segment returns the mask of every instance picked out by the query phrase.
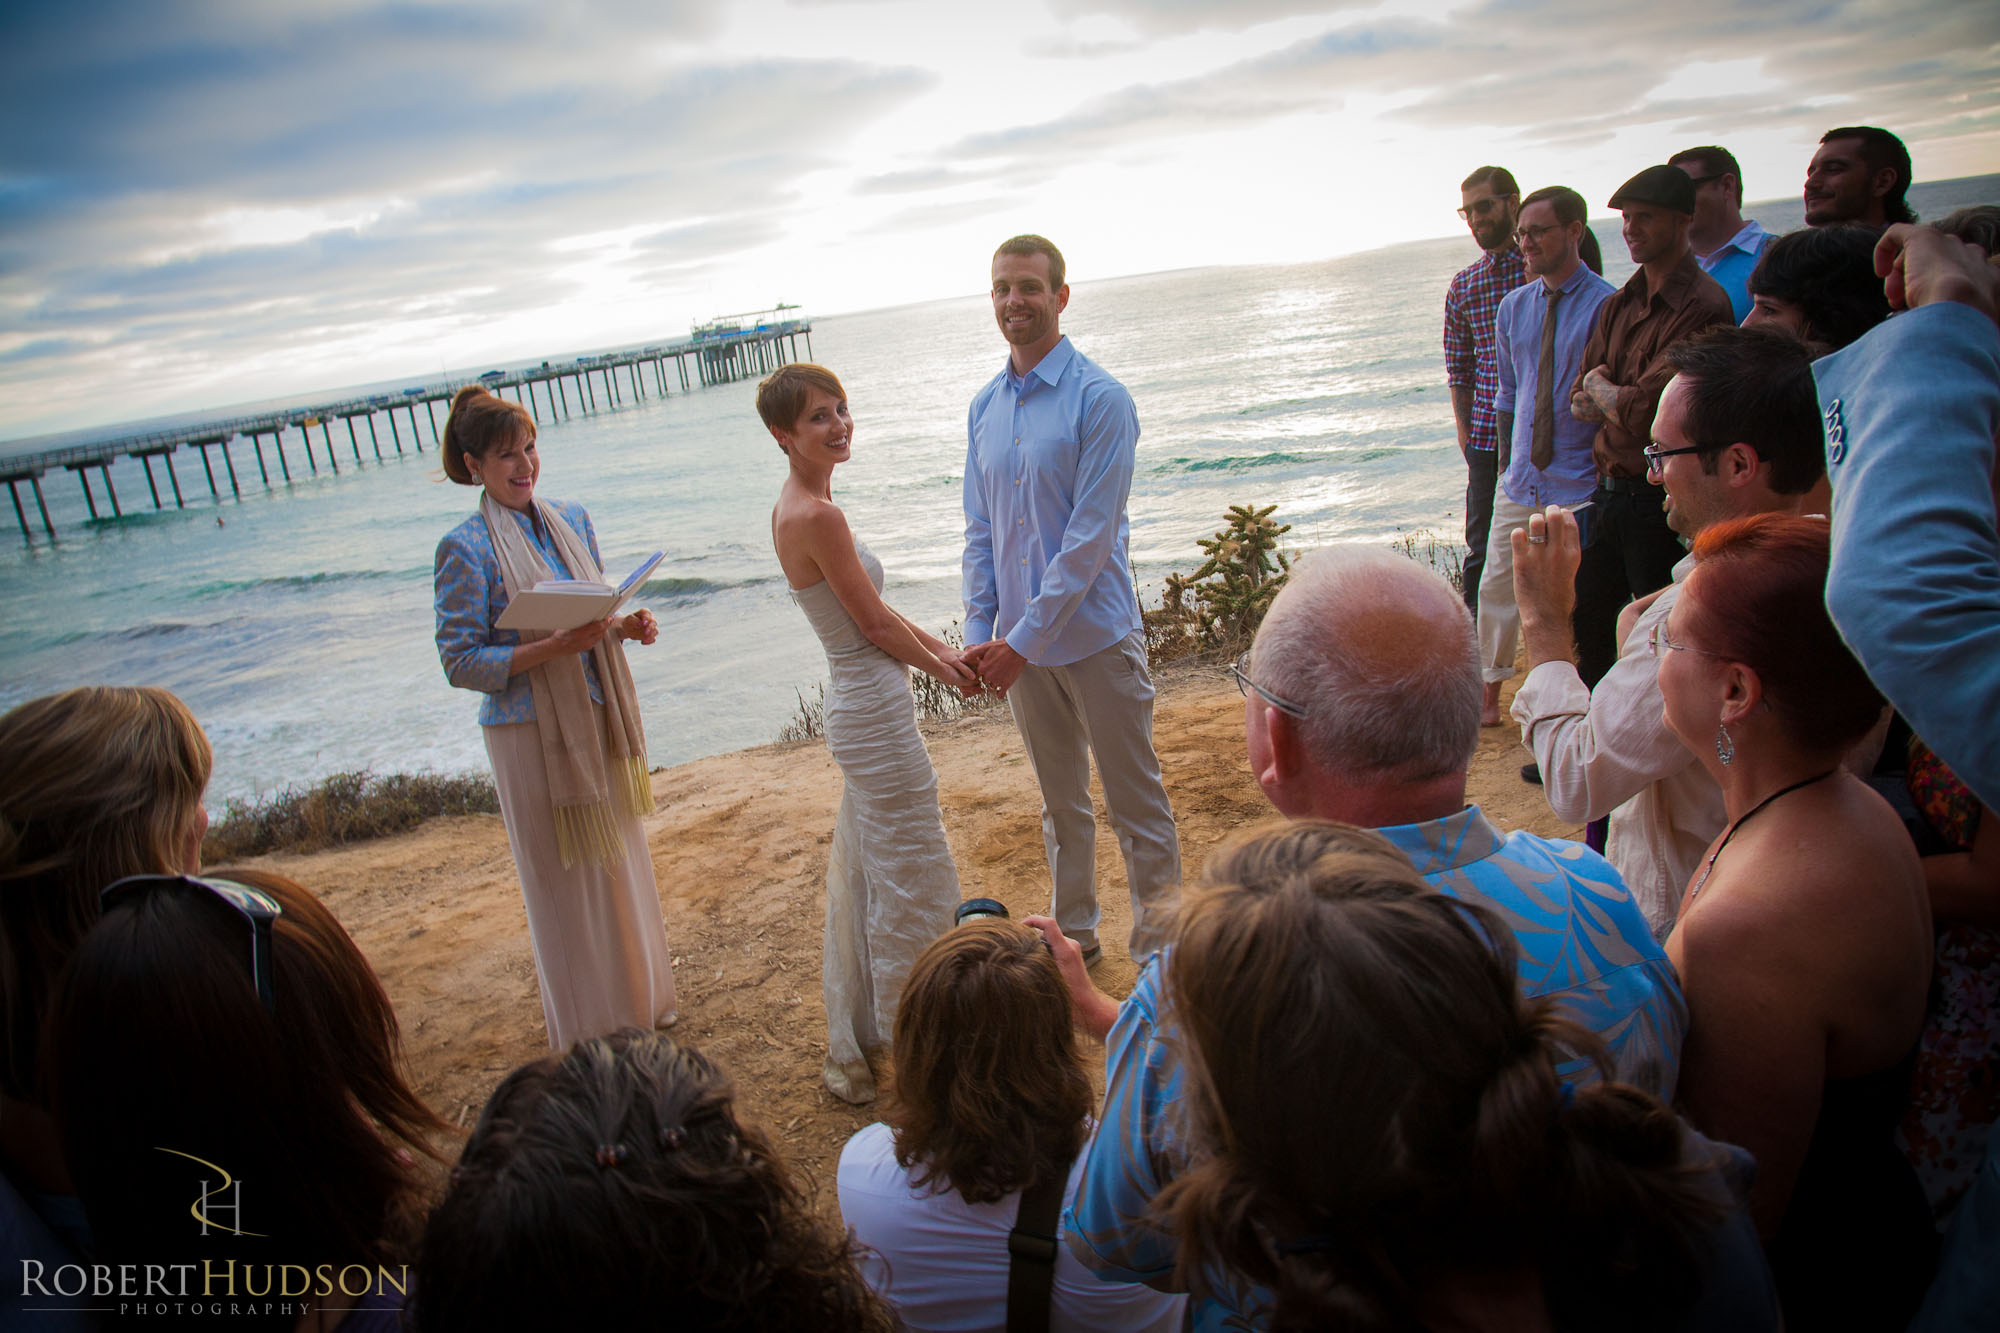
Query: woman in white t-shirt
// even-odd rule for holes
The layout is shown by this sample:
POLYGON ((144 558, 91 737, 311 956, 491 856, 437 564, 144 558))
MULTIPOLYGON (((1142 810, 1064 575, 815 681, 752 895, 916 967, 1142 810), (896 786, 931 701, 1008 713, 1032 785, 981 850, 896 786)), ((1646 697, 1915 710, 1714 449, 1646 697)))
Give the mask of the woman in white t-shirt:
MULTIPOLYGON (((915 964, 897 1011, 893 1043, 895 1078, 882 1122, 865 1127, 845 1145, 837 1174, 842 1217, 872 1254, 863 1258, 864 1273, 914 1331, 1005 1329, 1011 1233, 1023 1191, 1061 1172, 1065 1208, 1076 1188, 1093 1095, 1075 1032, 1071 999, 1041 936, 1019 925, 990 919, 962 925, 930 945, 915 964)), ((1180 1327, 1185 1297, 1098 1279, 1057 1244, 1049 1326, 1053 1333, 1110 1330, 1163 1333, 1180 1327)))

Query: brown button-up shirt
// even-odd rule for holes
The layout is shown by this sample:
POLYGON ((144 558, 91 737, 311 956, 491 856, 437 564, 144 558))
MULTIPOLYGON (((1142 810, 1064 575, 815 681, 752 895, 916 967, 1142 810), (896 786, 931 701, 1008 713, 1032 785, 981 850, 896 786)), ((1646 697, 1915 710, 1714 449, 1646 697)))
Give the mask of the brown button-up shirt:
POLYGON ((1612 383, 1638 389, 1621 412, 1598 428, 1592 447, 1600 477, 1645 478, 1647 470, 1644 454, 1661 393, 1674 373, 1663 358, 1666 349, 1711 325, 1735 323, 1727 291, 1701 269, 1691 252, 1685 254, 1656 292, 1649 291, 1646 270, 1642 267, 1600 307, 1583 351, 1580 373, 1572 391, 1581 392, 1583 376, 1601 364, 1612 383))

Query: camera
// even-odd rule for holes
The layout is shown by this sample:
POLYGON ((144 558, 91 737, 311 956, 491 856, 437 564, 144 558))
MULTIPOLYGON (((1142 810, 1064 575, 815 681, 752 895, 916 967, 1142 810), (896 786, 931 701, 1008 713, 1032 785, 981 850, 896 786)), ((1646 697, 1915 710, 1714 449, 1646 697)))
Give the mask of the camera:
POLYGON ((956 908, 954 915, 954 926, 961 925, 969 921, 987 919, 1009 919, 1010 915, 1006 906, 1000 902, 990 898, 978 897, 965 900, 956 908))

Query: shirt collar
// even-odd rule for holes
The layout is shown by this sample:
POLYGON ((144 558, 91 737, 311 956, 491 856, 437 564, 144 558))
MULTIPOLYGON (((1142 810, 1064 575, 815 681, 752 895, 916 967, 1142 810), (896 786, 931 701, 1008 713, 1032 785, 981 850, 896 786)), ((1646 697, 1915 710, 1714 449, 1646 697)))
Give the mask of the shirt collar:
POLYGON ((1680 306, 1698 278, 1705 275, 1691 250, 1686 250, 1677 264, 1657 290, 1649 289, 1646 269, 1642 266, 1636 269, 1627 283, 1627 288, 1635 292, 1645 292, 1647 301, 1661 300, 1671 306, 1680 306))
POLYGON ((1469 805, 1460 811, 1443 819, 1418 823, 1383 827, 1376 830, 1408 857, 1419 874, 1428 878, 1490 857, 1502 848, 1505 839, 1486 818, 1477 805, 1469 805))
MULTIPOLYGON (((1573 295, 1592 278, 1599 276, 1586 264, 1579 262, 1576 268, 1565 282, 1558 288, 1565 296, 1573 295)), ((1536 277, 1535 281, 1546 291, 1546 284, 1536 277)))
POLYGON ((1025 375, 1016 375, 1010 355, 1002 370, 1012 385, 1023 386, 1029 377, 1039 378, 1044 384, 1054 387, 1074 358, 1074 351, 1067 335, 1063 335, 1042 360, 1025 375))
POLYGON ((1747 220, 1743 226, 1722 248, 1735 248, 1753 256, 1757 253, 1759 240, 1768 234, 1756 220, 1747 220))

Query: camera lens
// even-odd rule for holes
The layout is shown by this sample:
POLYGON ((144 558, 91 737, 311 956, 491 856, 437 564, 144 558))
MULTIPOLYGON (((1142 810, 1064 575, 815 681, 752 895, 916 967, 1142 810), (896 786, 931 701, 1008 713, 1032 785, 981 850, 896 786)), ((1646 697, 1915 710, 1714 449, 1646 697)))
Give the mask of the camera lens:
POLYGON ((954 925, 959 925, 971 920, 991 918, 1009 919, 1009 912, 1005 905, 994 899, 981 897, 968 899, 962 902, 955 911, 954 925))

